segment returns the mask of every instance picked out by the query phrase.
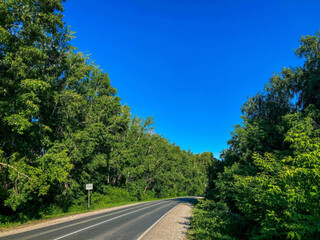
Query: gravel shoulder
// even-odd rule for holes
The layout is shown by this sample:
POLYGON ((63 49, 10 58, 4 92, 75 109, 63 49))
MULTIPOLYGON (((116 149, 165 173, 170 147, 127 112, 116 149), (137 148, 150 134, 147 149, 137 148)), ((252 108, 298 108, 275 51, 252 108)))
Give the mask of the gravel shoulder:
POLYGON ((192 203, 181 203, 173 209, 166 215, 154 226, 141 237, 137 240, 158 240, 162 239, 169 240, 186 240, 186 234, 190 226, 191 215, 193 207, 192 203))

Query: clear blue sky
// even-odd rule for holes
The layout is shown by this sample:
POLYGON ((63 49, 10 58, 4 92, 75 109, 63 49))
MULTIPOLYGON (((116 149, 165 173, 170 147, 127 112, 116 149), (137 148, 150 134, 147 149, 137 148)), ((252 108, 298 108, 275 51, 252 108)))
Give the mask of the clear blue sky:
POLYGON ((247 98, 262 90, 264 85, 275 72, 281 71, 282 67, 296 66, 302 62, 294 56, 294 49, 299 46, 299 39, 301 35, 313 34, 320 30, 320 1, 306 1, 212 0, 119 0, 115 1, 97 0, 70 0, 65 3, 65 21, 76 34, 76 38, 72 43, 81 51, 91 53, 92 58, 110 77, 112 85, 116 87, 123 104, 129 105, 134 115, 142 117, 154 116, 156 132, 185 149, 197 153, 211 150, 217 158, 222 149, 227 148, 227 142, 230 138, 233 125, 241 123, 241 113, 240 108, 247 98))

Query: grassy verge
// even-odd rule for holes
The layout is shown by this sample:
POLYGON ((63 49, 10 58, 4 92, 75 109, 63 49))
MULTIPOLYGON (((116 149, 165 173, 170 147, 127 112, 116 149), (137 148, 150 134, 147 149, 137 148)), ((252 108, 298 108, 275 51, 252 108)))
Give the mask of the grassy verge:
POLYGON ((53 207, 51 208, 52 212, 46 214, 42 214, 38 217, 33 218, 29 219, 21 214, 17 216, 11 218, 11 219, 7 217, 6 219, 5 218, 4 216, 0 214, 0 220, 8 220, 4 222, 0 222, 0 231, 3 231, 23 225, 28 224, 33 224, 41 222, 46 220, 50 220, 63 217, 65 216, 83 213, 91 212, 99 210, 104 209, 120 206, 124 205, 137 203, 150 201, 155 200, 161 200, 159 199, 150 199, 146 201, 131 201, 117 202, 104 204, 102 203, 98 204, 94 204, 90 206, 90 209, 87 208, 87 206, 74 206, 72 207, 66 212, 61 209, 57 207, 53 207))
POLYGON ((45 209, 40 211, 36 217, 28 217, 22 214, 17 214, 13 216, 4 216, 0 214, 0 232, 8 230, 12 228, 17 228, 23 225, 23 226, 29 224, 33 224, 54 219, 59 218, 70 215, 90 212, 129 204, 139 203, 159 200, 170 199, 173 197, 163 198, 151 198, 140 200, 128 200, 130 201, 123 200, 119 201, 114 198, 114 202, 106 202, 105 196, 102 195, 96 196, 93 195, 90 207, 90 209, 87 208, 87 203, 85 202, 84 204, 78 205, 77 204, 70 207, 67 211, 57 206, 50 206, 45 209))

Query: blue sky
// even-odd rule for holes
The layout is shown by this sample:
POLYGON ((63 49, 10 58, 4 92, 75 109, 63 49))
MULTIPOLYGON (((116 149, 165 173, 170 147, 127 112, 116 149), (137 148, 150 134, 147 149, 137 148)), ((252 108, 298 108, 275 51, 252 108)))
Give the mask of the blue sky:
POLYGON ((291 1, 227 0, 223 1, 207 0, 133 0, 129 1, 123 0, 112 1, 100 0, 70 0, 65 3, 65 21, 76 34, 76 39, 71 42, 81 51, 90 53, 92 58, 110 77, 112 85, 116 88, 123 104, 130 105, 133 114, 142 117, 154 116, 155 122, 155 131, 185 149, 196 153, 211 151, 217 158, 221 150, 225 149, 234 125, 241 123, 241 107, 247 99, 263 89, 264 84, 275 73, 281 71, 282 67, 296 66, 303 62, 294 56, 294 49, 298 47, 300 36, 314 33, 320 30, 320 1, 291 1))

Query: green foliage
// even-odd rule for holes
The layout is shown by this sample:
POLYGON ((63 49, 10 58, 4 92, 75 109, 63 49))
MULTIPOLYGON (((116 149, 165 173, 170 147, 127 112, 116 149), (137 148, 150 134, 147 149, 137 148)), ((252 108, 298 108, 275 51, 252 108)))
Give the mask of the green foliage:
POLYGON ((0 181, 0 202, 1 222, 22 222, 65 213, 76 209, 85 210, 86 196, 85 183, 93 183, 94 188, 92 198, 93 206, 159 198, 187 195, 203 194, 207 186, 207 169, 216 163, 211 153, 195 154, 184 151, 153 131, 153 118, 142 119, 136 116, 132 116, 129 107, 121 105, 116 89, 112 87, 108 76, 85 55, 69 44, 72 35, 63 22, 63 8, 61 0, 9 0, 0 2, 0 181))
POLYGON ((245 218, 237 214, 231 213, 228 207, 225 203, 212 201, 213 200, 201 200, 197 205, 195 210, 193 211, 192 228, 190 235, 193 239, 221 239, 226 240, 243 239, 244 230, 248 224, 245 218))
POLYGON ((319 96, 320 76, 319 68, 320 52, 319 46, 320 42, 319 33, 312 36, 302 37, 300 41, 301 45, 295 52, 300 57, 304 57, 306 61, 302 67, 284 69, 280 74, 273 76, 267 84, 264 91, 249 99, 242 108, 244 115, 242 124, 235 127, 235 130, 229 143, 230 147, 222 153, 223 161, 213 167, 209 168, 209 187, 207 196, 216 202, 201 203, 197 206, 192 224, 193 228, 193 238, 200 239, 319 239, 320 235, 320 198, 319 194, 320 182, 320 114, 319 96), (233 230, 230 224, 233 220, 235 215, 244 225, 239 224, 238 232, 233 230))
POLYGON ((320 152, 319 129, 314 129, 313 124, 313 119, 309 116, 303 117, 298 114, 288 115, 286 117, 292 126, 286 135, 286 141, 290 141, 293 152, 293 156, 288 156, 284 158, 279 158, 274 154, 266 153, 262 156, 258 154, 254 154, 254 163, 259 171, 255 176, 235 176, 236 181, 234 185, 237 190, 234 192, 236 204, 240 212, 253 221, 260 224, 257 230, 253 228, 255 239, 281 239, 286 237, 295 238, 302 238, 312 239, 320 233, 318 224, 320 219, 319 210, 319 195, 318 191, 320 182, 320 152))

